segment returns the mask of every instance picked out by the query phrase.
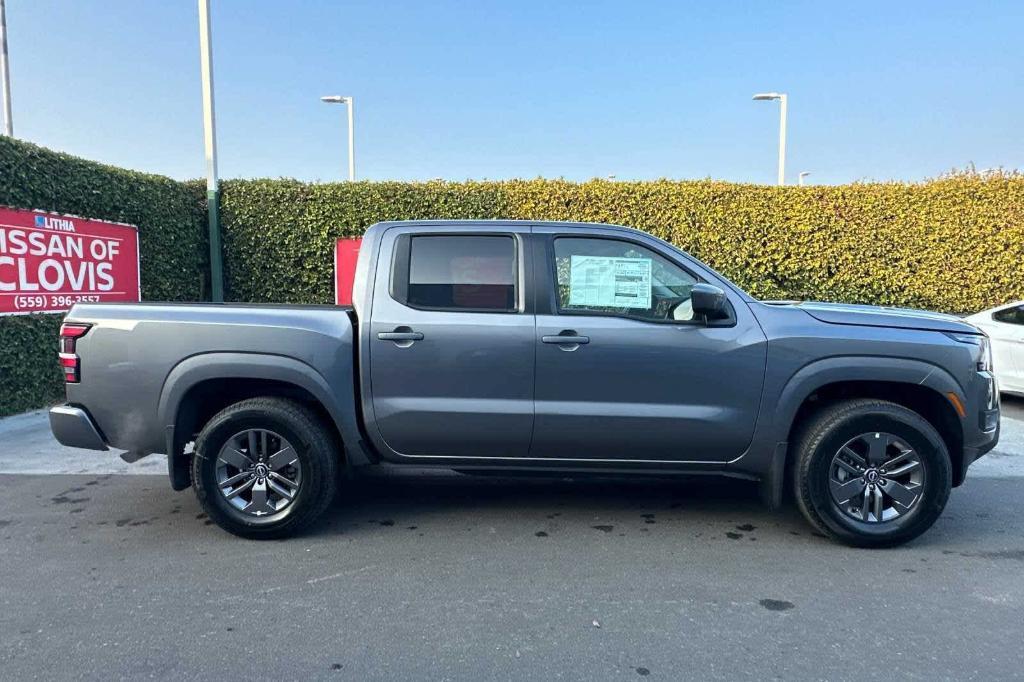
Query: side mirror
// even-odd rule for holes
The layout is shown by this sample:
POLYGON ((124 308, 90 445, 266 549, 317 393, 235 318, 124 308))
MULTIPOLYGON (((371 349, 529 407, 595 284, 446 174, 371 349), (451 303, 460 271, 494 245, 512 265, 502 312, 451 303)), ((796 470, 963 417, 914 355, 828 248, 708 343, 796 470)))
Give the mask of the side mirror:
POLYGON ((692 287, 691 294, 692 309, 695 315, 703 316, 707 320, 718 320, 728 317, 728 305, 725 292, 719 287, 705 283, 697 283, 692 287))

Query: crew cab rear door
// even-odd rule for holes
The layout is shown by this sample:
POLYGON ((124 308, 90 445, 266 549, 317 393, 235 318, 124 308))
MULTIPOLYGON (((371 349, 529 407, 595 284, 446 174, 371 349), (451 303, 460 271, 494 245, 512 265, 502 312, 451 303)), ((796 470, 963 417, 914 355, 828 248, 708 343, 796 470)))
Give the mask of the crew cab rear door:
POLYGON ((368 343, 370 370, 371 422, 393 457, 521 457, 527 455, 533 424, 534 357, 534 315, 527 310, 524 269, 524 243, 530 227, 462 224, 440 225, 395 226, 384 233, 377 258, 368 343))
POLYGON ((535 225, 533 237, 544 255, 535 257, 537 326, 536 413, 531 457, 597 460, 723 462, 740 457, 751 441, 760 402, 767 350, 765 335, 742 299, 729 288, 731 319, 709 323, 694 318, 689 303, 691 286, 700 280, 720 285, 709 271, 645 235, 595 228, 584 230, 535 225))

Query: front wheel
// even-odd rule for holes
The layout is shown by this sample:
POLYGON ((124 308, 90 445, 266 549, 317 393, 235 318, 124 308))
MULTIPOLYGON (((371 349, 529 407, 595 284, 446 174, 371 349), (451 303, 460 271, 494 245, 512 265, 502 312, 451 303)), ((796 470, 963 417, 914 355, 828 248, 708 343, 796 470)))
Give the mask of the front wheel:
POLYGON ((894 546, 915 538, 932 526, 943 510, 951 490, 951 465, 948 450, 941 436, 931 424, 918 414, 897 404, 879 400, 849 400, 827 406, 812 416, 795 442, 797 460, 794 469, 794 488, 799 508, 810 523, 821 531, 848 544, 866 547, 894 546))
POLYGON ((249 399, 227 407, 208 422, 196 440, 192 474, 197 498, 210 519, 232 534, 254 539, 278 538, 294 534, 317 518, 329 505, 335 494, 338 452, 330 433, 316 414, 297 402, 270 397, 249 399))

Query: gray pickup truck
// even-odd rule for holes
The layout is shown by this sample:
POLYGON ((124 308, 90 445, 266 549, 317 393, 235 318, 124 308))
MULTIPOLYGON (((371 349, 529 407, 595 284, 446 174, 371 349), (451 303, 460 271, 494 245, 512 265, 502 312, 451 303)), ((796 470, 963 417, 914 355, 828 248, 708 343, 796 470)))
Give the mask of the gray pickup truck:
POLYGON ((757 481, 766 504, 777 508, 788 490, 812 526, 842 541, 861 546, 897 545, 931 527, 972 462, 995 446, 999 432, 999 397, 992 374, 989 341, 979 329, 953 316, 908 310, 837 304, 757 301, 713 270, 666 242, 630 228, 600 224, 494 221, 425 221, 376 224, 366 232, 356 270, 352 307, 194 304, 75 305, 61 330, 61 362, 67 383, 67 403, 50 411, 52 432, 64 445, 101 450, 118 447, 129 461, 153 453, 167 453, 171 486, 178 491, 192 486, 209 517, 231 533, 254 538, 282 537, 308 525, 330 504, 341 478, 372 466, 434 466, 469 472, 636 475, 722 475, 757 481))

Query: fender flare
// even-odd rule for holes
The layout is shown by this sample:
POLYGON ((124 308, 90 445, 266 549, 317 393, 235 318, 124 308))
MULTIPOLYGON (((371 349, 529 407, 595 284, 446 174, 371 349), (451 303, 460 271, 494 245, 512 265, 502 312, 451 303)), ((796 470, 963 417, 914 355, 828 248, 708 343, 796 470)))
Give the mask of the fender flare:
POLYGON ((916 359, 869 356, 836 356, 815 361, 804 366, 789 378, 779 395, 774 414, 773 424, 776 443, 787 439, 794 419, 800 407, 809 396, 829 384, 852 381, 862 381, 885 382, 923 386, 934 391, 944 398, 950 392, 963 397, 964 390, 950 373, 941 367, 916 359))
POLYGON ((813 393, 830 384, 853 381, 885 382, 923 386, 932 390, 944 398, 949 391, 963 396, 963 389, 950 373, 938 366, 916 359, 850 355, 826 358, 807 364, 787 379, 778 394, 768 433, 766 453, 767 463, 761 475, 761 496, 770 508, 778 508, 782 502, 790 432, 799 409, 813 393))
POLYGON ((271 380, 294 385, 307 391, 324 407, 337 428, 346 447, 346 454, 357 459, 356 464, 364 463, 365 456, 362 451, 353 390, 333 391, 331 385, 351 387, 354 379, 350 365, 330 382, 314 367, 292 357, 272 354, 225 352, 209 352, 191 356, 178 363, 168 374, 161 389, 157 410, 158 421, 164 428, 172 480, 176 488, 181 482, 173 470, 175 465, 174 431, 177 418, 183 399, 192 388, 204 381, 220 379, 248 379, 271 380))

